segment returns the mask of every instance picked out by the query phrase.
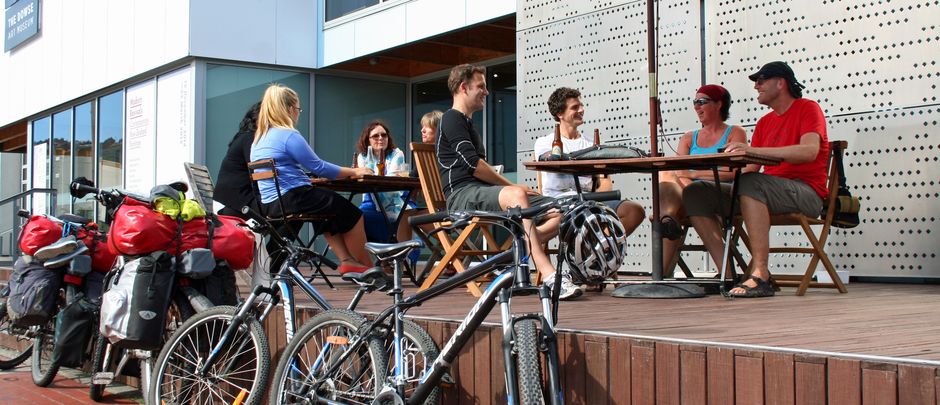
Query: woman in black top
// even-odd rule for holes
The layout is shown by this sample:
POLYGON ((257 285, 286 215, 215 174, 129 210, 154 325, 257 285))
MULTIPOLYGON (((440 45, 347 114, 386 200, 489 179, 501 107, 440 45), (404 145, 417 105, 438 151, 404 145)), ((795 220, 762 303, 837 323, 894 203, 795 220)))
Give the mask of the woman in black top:
POLYGON ((257 124, 257 120, 260 109, 260 102, 253 105, 245 114, 239 126, 239 130, 229 143, 227 152, 221 164, 213 198, 226 206, 219 211, 219 214, 239 217, 247 220, 250 216, 241 213, 241 208, 248 205, 256 212, 261 213, 256 186, 250 178, 250 174, 247 164, 250 160, 250 153, 257 124))

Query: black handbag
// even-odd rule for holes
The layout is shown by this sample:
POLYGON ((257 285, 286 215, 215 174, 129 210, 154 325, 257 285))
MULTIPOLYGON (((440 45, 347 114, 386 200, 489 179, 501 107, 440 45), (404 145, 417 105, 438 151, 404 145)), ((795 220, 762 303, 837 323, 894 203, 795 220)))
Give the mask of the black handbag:
POLYGON ((833 153, 833 157, 836 161, 839 179, 839 186, 835 202, 835 210, 832 222, 832 226, 843 228, 853 228, 859 225, 860 221, 859 215, 860 207, 860 201, 858 197, 852 196, 848 187, 843 165, 843 151, 839 143, 835 142, 832 146, 837 149, 833 153))

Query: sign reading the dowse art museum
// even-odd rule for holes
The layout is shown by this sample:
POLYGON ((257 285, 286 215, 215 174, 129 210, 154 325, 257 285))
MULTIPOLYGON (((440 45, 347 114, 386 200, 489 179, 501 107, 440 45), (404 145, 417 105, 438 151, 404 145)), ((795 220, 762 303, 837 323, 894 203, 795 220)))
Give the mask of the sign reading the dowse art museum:
POLYGON ((40 11, 40 0, 6 0, 4 47, 5 52, 11 50, 39 33, 40 11))

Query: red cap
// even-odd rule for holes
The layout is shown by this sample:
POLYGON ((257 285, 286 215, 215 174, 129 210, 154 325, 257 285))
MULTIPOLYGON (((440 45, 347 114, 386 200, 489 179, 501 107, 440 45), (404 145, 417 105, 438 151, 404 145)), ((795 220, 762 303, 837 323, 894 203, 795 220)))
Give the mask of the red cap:
POLYGON ((708 84, 701 87, 695 92, 700 93, 707 95, 712 101, 722 101, 724 95, 728 93, 726 89, 719 85, 712 84, 708 84))

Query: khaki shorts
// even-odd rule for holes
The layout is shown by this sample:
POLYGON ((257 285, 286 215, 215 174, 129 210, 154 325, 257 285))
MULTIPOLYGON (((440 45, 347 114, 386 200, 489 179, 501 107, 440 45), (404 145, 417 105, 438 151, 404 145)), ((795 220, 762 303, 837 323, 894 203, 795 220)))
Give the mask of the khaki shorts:
MULTIPOLYGON (((476 184, 472 184, 457 190, 447 197, 447 209, 452 211, 463 210, 502 211, 499 202, 499 194, 505 186, 476 184)), ((538 205, 553 200, 552 198, 540 195, 538 196, 529 196, 529 202, 530 206, 538 205)))
MULTIPOLYGON (((814 218, 819 216, 822 209, 823 201, 810 186, 803 182, 760 173, 745 173, 740 177, 738 192, 740 196, 748 196, 764 203, 771 214, 801 213, 814 218)), ((720 201, 713 182, 703 181, 697 181, 683 189, 683 203, 688 216, 722 216, 727 215, 730 202, 731 184, 721 184, 720 201)), ((740 214, 740 204, 735 203, 735 214, 740 214)))

